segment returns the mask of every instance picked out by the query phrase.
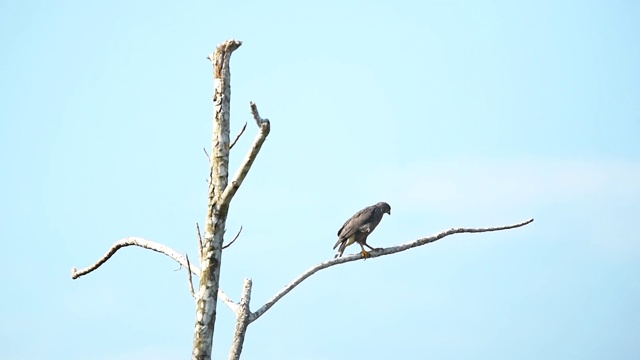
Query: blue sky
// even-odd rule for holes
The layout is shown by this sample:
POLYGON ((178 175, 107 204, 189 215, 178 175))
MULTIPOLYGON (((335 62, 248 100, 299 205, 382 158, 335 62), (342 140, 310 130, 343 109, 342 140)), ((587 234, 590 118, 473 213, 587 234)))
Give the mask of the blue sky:
MULTIPOLYGON (((93 264, 116 240, 133 235, 161 242, 196 258, 195 222, 204 222, 208 165, 201 148, 210 146, 212 71, 206 56, 221 42, 231 37, 245 42, 232 56, 232 134, 249 120, 247 131, 231 154, 233 172, 258 130, 251 121, 248 102, 256 101, 262 115, 271 119, 272 131, 248 177, 232 203, 227 226, 231 234, 243 225, 242 237, 223 254, 222 288, 237 301, 245 277, 253 278, 253 311, 309 266, 330 258, 337 228, 359 208, 384 200, 394 208, 368 241, 375 246, 393 246, 452 227, 496 226, 536 218, 528 227, 500 233, 454 236, 418 249, 378 259, 333 267, 314 275, 249 327, 242 359, 604 359, 637 359, 640 355, 640 244, 637 227, 640 210, 640 3, 629 1, 363 2, 327 1, 313 3, 278 1, 265 2, 29 1, 0 3, 0 82, 0 216, 2 304, 0 308, 0 354, 3 359, 184 359, 190 356, 195 311, 183 270, 166 257, 141 249, 125 249, 91 275, 72 281, 69 270, 93 264)), ((225 306, 219 306, 213 355, 226 359, 235 319, 225 306)))

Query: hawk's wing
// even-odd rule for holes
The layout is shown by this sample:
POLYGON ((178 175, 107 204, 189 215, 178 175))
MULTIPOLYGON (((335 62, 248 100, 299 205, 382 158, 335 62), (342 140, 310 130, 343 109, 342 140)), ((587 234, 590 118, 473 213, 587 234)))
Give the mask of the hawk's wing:
POLYGON ((380 211, 374 206, 369 206, 359 211, 344 223, 338 232, 338 240, 334 246, 334 249, 343 241, 350 237, 358 231, 368 229, 370 232, 379 222, 382 216, 377 216, 380 211))

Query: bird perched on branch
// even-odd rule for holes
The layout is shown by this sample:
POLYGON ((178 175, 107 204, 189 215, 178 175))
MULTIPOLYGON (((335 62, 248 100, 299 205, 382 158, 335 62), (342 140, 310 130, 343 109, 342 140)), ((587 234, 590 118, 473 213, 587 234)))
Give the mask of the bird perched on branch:
POLYGON ((373 248, 366 243, 367 237, 376 227, 380 222, 385 213, 390 215, 391 211, 390 205, 385 202, 380 202, 376 204, 365 208, 359 211, 348 220, 343 225, 338 232, 338 240, 332 249, 334 249, 339 246, 338 251, 334 257, 335 258, 342 256, 346 247, 356 242, 360 245, 364 259, 370 257, 369 253, 364 248, 365 245, 372 250, 379 250, 382 248, 373 248))

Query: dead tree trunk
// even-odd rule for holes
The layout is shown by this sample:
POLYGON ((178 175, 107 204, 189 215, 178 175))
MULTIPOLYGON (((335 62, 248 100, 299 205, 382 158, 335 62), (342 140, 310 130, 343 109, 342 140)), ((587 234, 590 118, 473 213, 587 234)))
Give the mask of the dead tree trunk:
POLYGON ((196 294, 196 321, 192 356, 192 360, 207 360, 211 358, 216 314, 217 298, 218 293, 225 225, 230 202, 246 176, 270 130, 270 124, 268 120, 260 118, 255 104, 251 103, 251 111, 260 130, 251 148, 230 184, 228 180, 228 169, 230 145, 230 75, 229 64, 231 53, 240 46, 242 42, 235 40, 229 40, 218 46, 215 53, 208 55, 214 67, 214 122, 207 216, 204 237, 201 250, 201 272, 199 288, 196 294))
POLYGON ((218 46, 214 54, 209 56, 214 68, 214 128, 213 132, 211 166, 208 195, 208 204, 203 242, 200 250, 201 264, 201 273, 199 286, 196 295, 196 322, 195 326, 192 359, 197 360, 206 360, 211 358, 216 315, 217 299, 216 295, 219 288, 222 249, 228 205, 222 202, 222 194, 226 188, 228 181, 228 170, 230 137, 230 75, 229 62, 232 52, 242 44, 238 41, 228 41, 218 46))
MULTIPOLYGON (((359 253, 333 259, 319 263, 305 271, 253 313, 250 308, 252 281, 245 278, 241 300, 237 303, 231 300, 219 287, 220 273, 223 249, 229 245, 223 246, 226 220, 230 202, 242 183, 270 131, 270 121, 260 117, 256 104, 250 103, 251 112, 260 131, 231 181, 229 183, 229 151, 246 128, 244 128, 230 145, 230 77, 229 62, 231 54, 243 43, 236 40, 228 40, 217 47, 215 53, 208 55, 214 69, 214 125, 210 163, 210 175, 208 193, 208 202, 204 236, 198 231, 200 268, 191 264, 189 258, 164 245, 140 238, 130 237, 119 240, 95 264, 80 270, 72 269, 72 278, 76 279, 95 270, 105 263, 122 247, 137 246, 165 254, 187 269, 189 273, 189 286, 196 303, 196 317, 192 355, 192 360, 211 360, 218 297, 236 314, 237 320, 229 359, 236 360, 240 358, 248 326, 260 317, 282 298, 302 282, 317 272, 329 267, 362 259, 363 255, 359 253), (191 278, 192 273, 200 278, 197 292, 193 288, 191 278)), ((513 225, 485 228, 452 228, 428 237, 415 240, 397 246, 371 251, 369 259, 393 254, 431 243, 453 234, 487 232, 506 230, 520 227, 532 223, 533 218, 513 225)))

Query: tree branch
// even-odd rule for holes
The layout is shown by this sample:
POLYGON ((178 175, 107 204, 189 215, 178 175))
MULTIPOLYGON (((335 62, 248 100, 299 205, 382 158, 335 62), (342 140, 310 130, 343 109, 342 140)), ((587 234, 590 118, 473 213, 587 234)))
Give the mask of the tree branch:
POLYGON ((222 248, 223 250, 227 248, 233 244, 238 238, 239 237, 241 232, 243 228, 242 226, 241 226, 238 232, 232 241, 226 245, 225 244, 222 248))
POLYGON ((255 104, 251 101, 250 105, 253 116, 260 129, 259 133, 256 137, 252 146, 235 175, 233 180, 226 187, 221 198, 221 206, 228 205, 242 183, 261 148, 270 131, 270 123, 268 119, 263 119, 259 116, 257 108, 255 104))
POLYGON ((229 360, 239 360, 242 350, 247 328, 250 322, 251 313, 249 303, 250 305, 252 283, 252 279, 244 279, 243 291, 238 310, 236 314, 237 319, 233 342, 229 356, 229 360))
POLYGON ((245 122, 245 123, 241 130, 232 143, 230 144, 229 149, 231 150, 233 147, 237 142, 244 132, 247 126, 247 122, 245 122))
POLYGON ((203 248, 203 244, 201 232, 198 223, 196 223, 197 234, 198 236, 199 254, 199 260, 202 261, 203 248))
MULTIPOLYGON (((78 270, 75 268, 72 269, 72 279, 76 279, 89 273, 97 269, 113 256, 121 248, 129 246, 137 246, 158 252, 171 258, 184 267, 189 269, 185 258, 179 253, 167 246, 146 239, 135 237, 128 237, 118 241, 109 249, 105 255, 94 264, 84 269, 78 270)), ((192 267, 197 275, 199 276, 199 271, 196 267, 192 267)))
POLYGON ((190 292, 193 298, 196 299, 196 297, 193 285, 192 278, 192 274, 191 267, 188 256, 189 255, 185 254, 185 258, 187 263, 188 279, 189 284, 190 292))
POLYGON ((251 112, 258 127, 262 127, 266 122, 266 125, 270 124, 268 119, 262 119, 259 114, 257 107, 254 102, 250 102, 250 106, 251 112))
MULTIPOLYGON (((473 233, 499 231, 521 227, 526 225, 534 221, 534 219, 530 219, 516 224, 496 227, 484 228, 452 228, 431 236, 419 239, 397 246, 369 252, 371 258, 392 254, 434 242, 450 235, 464 233, 473 233)), ((341 257, 320 263, 310 268, 299 276, 292 282, 286 286, 259 309, 251 314, 249 322, 253 322, 261 316, 268 310, 278 301, 303 281, 320 270, 339 264, 358 260, 363 258, 362 252, 348 256, 341 257)))
MULTIPOLYGON (((176 251, 165 245, 141 238, 135 237, 128 237, 118 241, 109 249, 105 255, 94 264, 86 268, 79 270, 72 268, 72 279, 76 279, 82 276, 86 275, 95 270, 108 261, 119 249, 130 246, 136 246, 155 251, 171 258, 190 271, 196 276, 200 276, 200 270, 197 266, 192 266, 188 263, 186 258, 176 251)), ((239 305, 232 301, 220 288, 218 291, 218 298, 222 300, 235 313, 239 305)))

